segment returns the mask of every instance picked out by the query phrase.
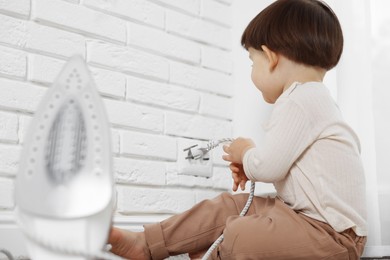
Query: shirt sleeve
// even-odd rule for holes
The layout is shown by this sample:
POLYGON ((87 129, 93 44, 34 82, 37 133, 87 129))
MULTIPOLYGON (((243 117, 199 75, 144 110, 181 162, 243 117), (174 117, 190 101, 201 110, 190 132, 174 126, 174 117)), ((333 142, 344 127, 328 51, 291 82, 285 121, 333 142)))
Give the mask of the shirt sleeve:
POLYGON ((252 148, 246 151, 243 160, 243 164, 245 173, 250 180, 270 183, 282 180, 286 175, 293 164, 300 156, 314 141, 316 136, 313 124, 304 109, 292 100, 288 99, 274 109, 268 127, 266 128, 265 141, 262 147, 257 148, 252 148))

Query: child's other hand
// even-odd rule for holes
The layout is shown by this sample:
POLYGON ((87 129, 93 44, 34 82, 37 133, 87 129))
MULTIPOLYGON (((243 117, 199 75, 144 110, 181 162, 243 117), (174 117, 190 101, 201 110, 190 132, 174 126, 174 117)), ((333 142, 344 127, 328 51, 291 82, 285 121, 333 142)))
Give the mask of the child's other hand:
POLYGON ((239 185, 241 189, 241 190, 245 190, 245 186, 248 179, 243 169, 243 165, 241 164, 230 163, 229 167, 232 172, 233 184, 233 191, 237 191, 238 187, 239 185))
POLYGON ((223 159, 232 163, 241 164, 243 163, 242 158, 243 160, 244 153, 249 149, 255 147, 255 146, 254 142, 250 139, 242 138, 237 138, 229 145, 225 145, 224 144, 223 149, 226 154, 222 156, 223 159))

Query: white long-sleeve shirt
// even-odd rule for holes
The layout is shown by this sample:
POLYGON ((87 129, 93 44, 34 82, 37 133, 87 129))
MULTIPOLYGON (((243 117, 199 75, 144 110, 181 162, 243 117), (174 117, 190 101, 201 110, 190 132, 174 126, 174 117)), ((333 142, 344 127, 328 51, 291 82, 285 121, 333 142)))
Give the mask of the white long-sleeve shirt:
POLYGON ((352 227, 358 236, 367 236, 365 190, 365 180, 363 167, 360 156, 360 146, 358 138, 354 132, 343 120, 340 112, 328 90, 321 82, 309 82, 303 84, 295 83, 284 92, 275 103, 273 112, 268 123, 265 128, 266 133, 265 142, 261 147, 249 149, 242 158, 245 172, 249 180, 273 183, 277 192, 277 196, 293 209, 317 220, 329 223, 338 233, 352 227))

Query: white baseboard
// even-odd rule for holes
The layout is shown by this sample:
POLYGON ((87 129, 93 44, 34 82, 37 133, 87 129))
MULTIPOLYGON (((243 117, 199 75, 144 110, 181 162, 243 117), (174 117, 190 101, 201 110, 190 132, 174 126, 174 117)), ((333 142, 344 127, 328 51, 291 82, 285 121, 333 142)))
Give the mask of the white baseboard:
POLYGON ((390 257, 390 246, 366 246, 364 250, 364 251, 363 257, 377 257, 379 258, 385 256, 390 257))

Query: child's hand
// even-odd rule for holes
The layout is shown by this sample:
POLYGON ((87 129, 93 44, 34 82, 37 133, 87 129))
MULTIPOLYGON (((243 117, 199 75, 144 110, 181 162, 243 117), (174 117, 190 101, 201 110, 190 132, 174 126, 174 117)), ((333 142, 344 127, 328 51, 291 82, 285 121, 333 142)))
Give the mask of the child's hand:
POLYGON ((245 185, 248 180, 243 169, 243 164, 242 159, 246 151, 251 148, 255 147, 255 145, 251 139, 237 138, 229 145, 222 146, 226 154, 222 158, 226 161, 230 162, 230 168, 232 172, 233 184, 233 191, 237 191, 239 185, 241 187, 241 191, 245 189, 245 185))
POLYGON ((233 191, 237 191, 238 187, 239 186, 240 186, 241 190, 245 190, 245 186, 248 179, 243 169, 243 165, 241 164, 239 164, 231 163, 229 167, 232 172, 233 184, 233 191))
POLYGON ((255 147, 255 146, 254 142, 250 139, 242 138, 237 138, 229 145, 224 145, 223 148, 226 154, 222 156, 223 159, 232 163, 241 164, 243 163, 242 160, 245 152, 249 149, 255 147))

